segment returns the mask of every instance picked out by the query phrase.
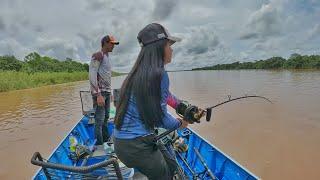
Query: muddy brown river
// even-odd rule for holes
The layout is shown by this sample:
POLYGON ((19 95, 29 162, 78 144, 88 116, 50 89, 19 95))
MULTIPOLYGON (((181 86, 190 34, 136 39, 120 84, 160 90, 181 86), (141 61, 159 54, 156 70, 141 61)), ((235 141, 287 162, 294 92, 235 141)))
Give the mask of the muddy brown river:
MULTIPOLYGON (((271 99, 274 104, 270 104, 260 99, 247 99, 227 104, 214 110, 212 121, 189 126, 249 170, 263 179, 320 179, 320 71, 197 71, 195 72, 178 72, 170 73, 170 87, 173 94, 194 104, 204 107, 226 100, 228 95, 234 97, 244 95, 262 95, 271 99)), ((38 168, 30 164, 32 153, 39 150, 46 158, 81 117, 81 106, 79 96, 79 90, 88 90, 88 81, 78 82, 23 90, 0 93, 0 179, 30 179, 38 168)), ((119 88, 124 77, 115 77, 112 82, 114 88, 119 88)))

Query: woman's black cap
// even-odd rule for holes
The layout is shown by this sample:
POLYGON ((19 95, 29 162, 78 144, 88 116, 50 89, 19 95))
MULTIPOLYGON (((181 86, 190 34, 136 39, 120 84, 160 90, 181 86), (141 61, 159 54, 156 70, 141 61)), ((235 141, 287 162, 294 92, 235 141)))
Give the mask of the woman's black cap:
POLYGON ((168 39, 172 44, 176 42, 180 42, 181 40, 181 38, 175 37, 170 35, 168 31, 161 25, 157 23, 152 23, 150 24, 149 24, 145 27, 139 32, 137 37, 138 41, 141 46, 145 46, 147 45, 163 39, 168 39))

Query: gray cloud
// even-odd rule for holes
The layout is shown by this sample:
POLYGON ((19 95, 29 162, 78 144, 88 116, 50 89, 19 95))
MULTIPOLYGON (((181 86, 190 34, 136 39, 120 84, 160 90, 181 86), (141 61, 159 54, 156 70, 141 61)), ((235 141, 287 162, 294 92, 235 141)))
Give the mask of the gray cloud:
POLYGON ((259 37, 259 34, 257 33, 251 32, 253 33, 250 33, 242 34, 240 37, 241 40, 251 39, 255 39, 259 37))
POLYGON ((27 47, 23 45, 15 39, 13 38, 8 38, 4 39, 0 39, 0 46, 1 54, 6 55, 13 55, 18 57, 22 57, 26 55, 28 52, 29 54, 31 50, 27 47))
POLYGON ((6 26, 2 17, 0 17, 0 31, 3 30, 5 30, 6 26))
POLYGON ((40 33, 44 32, 44 28, 40 25, 34 25, 33 28, 34 31, 38 33, 40 33))
POLYGON ((37 48, 40 53, 55 57, 62 60, 67 58, 68 57, 77 58, 75 59, 80 59, 80 57, 77 57, 76 52, 77 54, 77 46, 74 44, 65 40, 61 39, 52 39, 49 41, 45 39, 39 38, 38 38, 36 42, 37 42, 37 48))
POLYGON ((315 24, 309 32, 308 35, 308 39, 315 38, 319 38, 320 34, 320 24, 315 24))
POLYGON ((1 42, 0 40, 0 46, 1 50, 4 55, 14 55, 14 47, 10 45, 14 43, 8 43, 8 41, 6 41, 2 40, 1 42))
POLYGON ((177 34, 175 35, 182 37, 182 42, 177 43, 173 46, 174 54, 174 59, 172 63, 168 65, 168 69, 172 70, 177 69, 191 69, 195 67, 201 67, 214 64, 220 63, 226 61, 228 62, 232 59, 230 54, 224 44, 220 40, 219 36, 217 35, 214 24, 206 24, 208 25, 189 27, 185 33, 177 34))
POLYGON ((198 27, 195 27, 190 29, 190 36, 184 41, 186 41, 185 44, 187 54, 202 54, 206 53, 210 50, 212 50, 214 51, 217 46, 220 45, 220 42, 218 37, 214 32, 213 28, 209 26, 202 26, 198 27))
POLYGON ((282 24, 284 20, 275 4, 269 3, 270 4, 265 4, 259 9, 251 14, 251 15, 246 26, 246 32, 243 33, 240 37, 240 39, 251 39, 264 38, 272 36, 280 35, 282 31, 282 24))
POLYGON ((109 4, 110 1, 104 0, 90 0, 86 1, 88 2, 87 6, 87 10, 93 11, 106 9, 106 8, 109 4))
POLYGON ((112 63, 115 70, 128 71, 132 66, 140 49, 136 39, 139 30, 149 23, 155 21, 164 25, 170 33, 182 37, 183 41, 174 45, 174 58, 168 69, 188 69, 221 63, 227 63, 242 59, 249 60, 267 58, 273 55, 286 56, 294 51, 301 53, 318 52, 320 45, 318 36, 320 27, 317 23, 320 18, 320 5, 319 1, 281 0, 265 0, 261 1, 251 0, 243 1, 231 0, 227 1, 217 0, 201 0, 197 2, 190 0, 178 1, 162 0, 153 0, 149 1, 141 0, 130 1, 122 0, 113 1, 109 0, 70 0, 66 1, 32 0, 28 1, 18 0, 1 0, 0 5, 0 55, 7 54, 13 54, 21 59, 31 51, 38 51, 43 55, 51 56, 61 59, 68 57, 88 62, 92 53, 100 49, 100 38, 107 34, 112 34, 120 41, 120 45, 115 48, 112 54, 112 63))
POLYGON ((167 18, 171 15, 172 11, 174 10, 178 3, 178 0, 155 0, 154 10, 152 16, 155 21, 158 21, 163 20, 167 18))

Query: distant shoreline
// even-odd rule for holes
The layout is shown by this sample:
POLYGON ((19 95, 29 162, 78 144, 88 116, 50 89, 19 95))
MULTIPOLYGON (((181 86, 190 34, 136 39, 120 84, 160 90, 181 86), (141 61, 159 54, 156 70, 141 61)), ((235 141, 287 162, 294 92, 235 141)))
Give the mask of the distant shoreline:
MULTIPOLYGON (((320 69, 313 68, 303 69, 201 69, 195 68, 197 69, 187 70, 181 70, 184 71, 298 71, 296 72, 302 71, 300 72, 309 71, 315 71, 319 72, 320 70, 320 69)), ((173 71, 176 72, 181 72, 179 71, 173 71)))
MULTIPOLYGON (((88 80, 88 72, 44 72, 28 73, 24 72, 6 71, 0 71, 0 93, 5 92, 17 90, 28 89, 46 86, 51 85, 61 84, 80 81, 88 80)), ((122 73, 113 72, 112 77, 123 75, 122 73)))
POLYGON ((304 70, 320 70, 320 55, 309 55, 311 56, 306 55, 292 54, 290 58, 286 59, 281 57, 272 57, 268 59, 264 60, 260 60, 252 62, 236 62, 228 64, 218 64, 216 65, 192 69, 192 71, 203 70, 295 70, 299 69, 304 70))
MULTIPOLYGON (((66 58, 65 60, 60 60, 50 57, 46 56, 42 56, 36 52, 33 52, 25 56, 23 60, 19 60, 14 56, 10 55, 0 56, 0 92, 6 92, 14 90, 28 89, 50 85, 60 84, 79 81, 88 80, 89 65, 85 63, 81 63, 70 58, 66 58)), ((124 73, 112 72, 112 76, 118 76, 124 73)))

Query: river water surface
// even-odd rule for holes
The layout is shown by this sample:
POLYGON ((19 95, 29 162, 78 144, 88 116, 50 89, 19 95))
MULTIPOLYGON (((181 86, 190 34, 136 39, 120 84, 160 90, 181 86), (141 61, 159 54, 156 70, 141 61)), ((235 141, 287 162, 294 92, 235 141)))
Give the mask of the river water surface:
MULTIPOLYGON (((190 126, 212 143, 252 172, 263 179, 320 179, 320 71, 315 71, 192 71, 188 72, 178 72, 170 73, 170 87, 173 94, 194 104, 204 107, 210 106, 227 99, 228 94, 234 97, 244 95, 262 95, 271 99, 274 104, 270 104, 260 99, 247 99, 227 104, 214 110, 212 121, 190 126)), ((34 151, 39 151, 44 157, 48 157, 52 151, 67 133, 81 117, 81 106, 79 96, 79 91, 89 89, 88 82, 78 82, 23 90, 0 93, 0 179, 30 179, 38 168, 30 164, 30 159, 34 151)), ((119 88, 124 77, 115 77, 112 82, 114 88, 119 88)))

